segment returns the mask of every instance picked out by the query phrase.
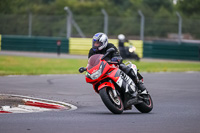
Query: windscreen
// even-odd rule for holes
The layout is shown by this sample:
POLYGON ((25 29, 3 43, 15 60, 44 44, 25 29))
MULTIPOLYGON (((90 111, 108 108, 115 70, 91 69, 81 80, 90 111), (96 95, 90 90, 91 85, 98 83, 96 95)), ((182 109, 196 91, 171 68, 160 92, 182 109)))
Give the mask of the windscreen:
POLYGON ((101 58, 102 58, 103 54, 96 54, 94 55, 93 55, 89 58, 88 63, 88 70, 89 70, 95 66, 99 64, 97 63, 99 63, 101 58))

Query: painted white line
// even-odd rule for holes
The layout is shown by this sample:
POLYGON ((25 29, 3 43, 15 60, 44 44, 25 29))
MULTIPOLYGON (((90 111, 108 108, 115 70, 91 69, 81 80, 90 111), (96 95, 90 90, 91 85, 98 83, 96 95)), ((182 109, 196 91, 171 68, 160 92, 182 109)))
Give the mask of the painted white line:
POLYGON ((50 109, 38 107, 25 105, 18 105, 18 108, 24 109, 29 111, 36 112, 50 111, 53 109, 50 109))
POLYGON ((196 73, 198 72, 192 71, 188 71, 185 73, 196 73))
POLYGON ((24 109, 16 107, 4 106, 2 106, 2 110, 5 111, 11 112, 14 113, 28 113, 33 112, 25 109, 24 109))
MULTIPOLYGON (((12 78, 18 77, 35 76, 43 77, 54 76, 64 76, 77 75, 78 76, 83 74, 42 74, 40 75, 11 75, 1 76, 4 77, 12 77, 10 78, 14 77, 12 78)), ((158 72, 140 72, 145 74, 152 73, 164 74, 173 73, 200 73, 200 71, 190 71, 176 72, 165 71, 162 71, 158 72)))

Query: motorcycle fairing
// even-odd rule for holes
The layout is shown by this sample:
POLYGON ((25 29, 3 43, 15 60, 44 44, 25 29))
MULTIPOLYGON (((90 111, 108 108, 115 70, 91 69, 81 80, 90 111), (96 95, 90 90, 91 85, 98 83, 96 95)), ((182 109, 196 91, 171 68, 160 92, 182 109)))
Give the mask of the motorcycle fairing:
POLYGON ((124 90, 124 92, 132 91, 135 92, 136 90, 135 91, 136 86, 134 82, 133 82, 131 78, 122 71, 119 69, 115 69, 107 76, 114 81, 118 86, 124 90))
POLYGON ((105 82, 103 83, 98 86, 98 91, 105 87, 111 87, 114 91, 115 89, 115 87, 113 83, 109 82, 105 82))
POLYGON ((124 92, 133 91, 135 92, 135 85, 130 77, 127 75, 117 67, 113 64, 110 64, 100 58, 103 55, 93 55, 89 60, 89 64, 87 68, 87 73, 85 79, 86 77, 86 82, 93 84, 94 91, 95 90, 98 94, 98 91, 102 88, 106 86, 110 86, 111 88, 115 89, 115 87, 113 83, 108 83, 108 80, 103 81, 105 80, 103 79, 110 79, 115 82, 118 86, 124 90, 124 92), (96 75, 95 72, 99 73, 97 77, 96 75), (92 74, 95 74, 95 76, 93 75, 92 77, 92 74))
POLYGON ((105 66, 109 64, 105 61, 101 61, 103 62, 99 62, 99 64, 91 68, 89 69, 91 70, 87 70, 86 76, 85 79, 86 77, 86 82, 93 83, 97 81, 98 81, 98 79, 102 77, 104 74, 105 76, 105 74, 109 69, 110 68, 105 66), (91 79, 91 77, 90 76, 97 71, 100 70, 101 68, 101 76, 100 76, 96 79, 91 79))

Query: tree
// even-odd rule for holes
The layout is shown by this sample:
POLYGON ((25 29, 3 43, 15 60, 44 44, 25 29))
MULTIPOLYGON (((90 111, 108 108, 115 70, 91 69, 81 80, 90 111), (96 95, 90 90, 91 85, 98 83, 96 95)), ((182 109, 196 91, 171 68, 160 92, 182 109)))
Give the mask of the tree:
POLYGON ((200 4, 200 0, 180 0, 176 3, 178 4, 176 5, 178 9, 184 13, 185 14, 189 16, 193 15, 194 14, 200 14, 200 10, 199 6, 200 4))
POLYGON ((163 7, 169 11, 171 11, 172 13, 173 9, 173 1, 171 0, 143 0, 143 4, 148 5, 152 10, 156 12, 159 11, 160 8, 163 7))

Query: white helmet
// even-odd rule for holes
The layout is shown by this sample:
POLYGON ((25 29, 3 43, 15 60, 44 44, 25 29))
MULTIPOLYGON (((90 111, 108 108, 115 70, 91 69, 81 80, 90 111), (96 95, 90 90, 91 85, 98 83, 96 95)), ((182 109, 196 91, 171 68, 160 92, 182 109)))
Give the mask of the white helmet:
POLYGON ((108 42, 108 38, 106 34, 102 33, 96 33, 93 37, 93 49, 94 51, 98 50, 102 50, 102 49, 106 48, 108 42), (95 42, 100 42, 100 46, 97 46, 99 47, 94 46, 95 42))
POLYGON ((118 37, 118 38, 120 41, 124 41, 125 40, 125 36, 123 34, 119 34, 118 37))

